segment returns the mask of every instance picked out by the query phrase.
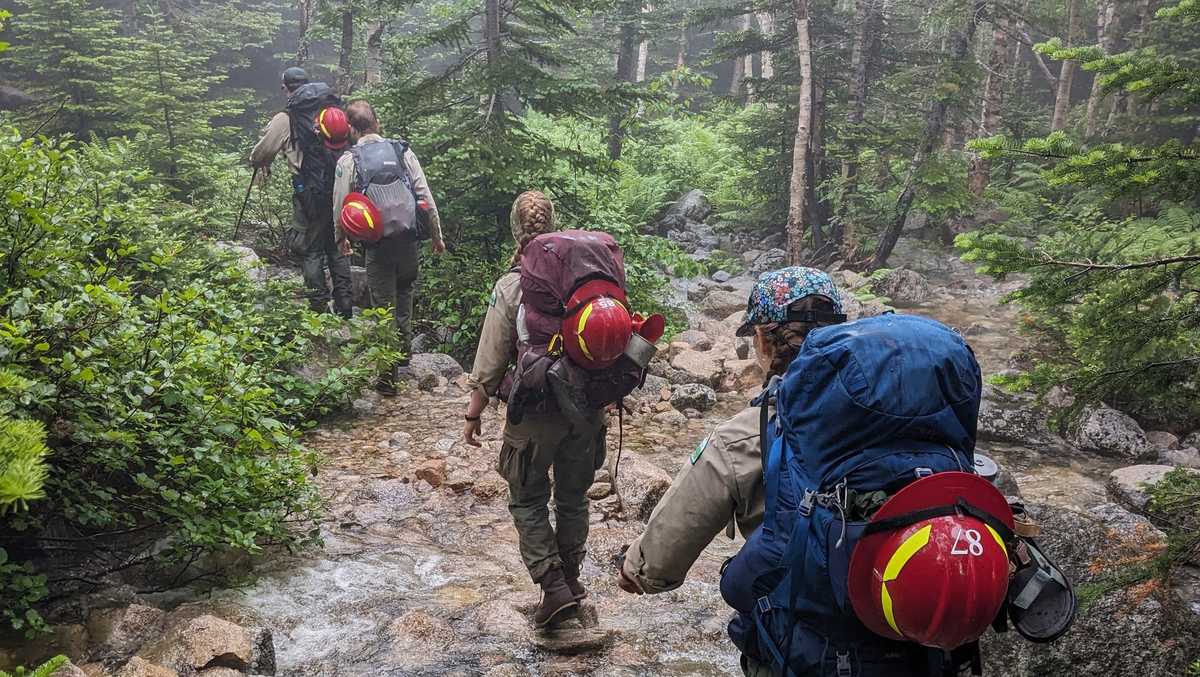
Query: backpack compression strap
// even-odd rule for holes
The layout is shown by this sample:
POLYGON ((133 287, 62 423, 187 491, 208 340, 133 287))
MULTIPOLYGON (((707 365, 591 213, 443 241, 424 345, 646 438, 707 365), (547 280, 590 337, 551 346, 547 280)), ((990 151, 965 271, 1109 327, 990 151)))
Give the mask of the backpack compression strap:
POLYGON ((862 537, 883 532, 901 529, 924 520, 953 515, 965 515, 978 519, 995 531, 1007 545, 1015 542, 1017 537, 1011 529, 999 519, 987 512, 976 507, 960 497, 956 503, 938 506, 883 519, 872 521, 863 530, 862 537))

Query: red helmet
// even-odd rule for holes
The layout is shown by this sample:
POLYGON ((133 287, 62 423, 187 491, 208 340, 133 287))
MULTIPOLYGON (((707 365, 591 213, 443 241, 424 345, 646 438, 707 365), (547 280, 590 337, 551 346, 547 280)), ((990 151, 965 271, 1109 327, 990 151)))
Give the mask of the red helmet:
POLYGON ((348 143, 350 130, 347 116, 343 110, 337 107, 331 106, 323 109, 319 112, 315 120, 315 128, 327 148, 335 151, 344 149, 348 143))
POLYGON ((883 637, 951 650, 978 639, 995 620, 1003 604, 1009 584, 1009 555, 1001 534, 976 514, 985 514, 1011 530, 1014 524, 1012 512, 1005 497, 988 481, 970 472, 946 472, 919 479, 890 498, 871 519, 872 524, 890 520, 898 527, 871 533, 870 528, 853 550, 849 572, 849 596, 856 615, 869 629, 883 637), (947 509, 945 515, 919 519, 919 512, 959 505, 957 510, 947 509))
POLYGON ((563 321, 562 334, 568 356, 577 364, 588 369, 603 369, 615 363, 625 351, 633 330, 633 321, 626 304, 625 295, 618 285, 602 280, 595 280, 582 286, 568 302, 568 308, 575 308, 563 321))
POLYGON ((358 192, 351 192, 345 197, 339 216, 339 223, 350 239, 372 243, 379 241, 383 235, 383 218, 381 212, 367 196, 358 192))

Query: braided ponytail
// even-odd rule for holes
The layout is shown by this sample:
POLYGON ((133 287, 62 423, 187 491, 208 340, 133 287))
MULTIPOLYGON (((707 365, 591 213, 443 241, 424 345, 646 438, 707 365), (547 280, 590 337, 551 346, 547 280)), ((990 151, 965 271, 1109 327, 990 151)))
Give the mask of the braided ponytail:
MULTIPOLYGON (((822 323, 800 322, 764 324, 759 331, 760 348, 769 359, 770 363, 767 369, 767 377, 784 374, 793 360, 797 357, 808 333, 815 328, 826 325, 822 323)), ((808 296, 793 303, 789 309, 796 311, 812 311, 835 312, 835 308, 832 302, 823 296, 808 296)))
POLYGON ((556 230, 554 204, 540 191, 526 191, 516 198, 510 216, 510 225, 514 239, 517 245, 512 263, 514 267, 519 265, 521 255, 526 245, 539 235, 556 230))

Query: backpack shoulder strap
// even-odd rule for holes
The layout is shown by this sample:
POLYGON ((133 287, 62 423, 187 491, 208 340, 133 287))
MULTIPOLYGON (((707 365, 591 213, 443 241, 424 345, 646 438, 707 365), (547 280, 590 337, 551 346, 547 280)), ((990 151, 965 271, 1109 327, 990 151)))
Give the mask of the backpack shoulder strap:
POLYGON ((361 149, 356 143, 350 147, 350 152, 352 159, 354 178, 352 182, 356 191, 361 193, 365 191, 369 178, 364 176, 361 170, 362 163, 361 158, 361 149))
POLYGON ((400 170, 401 179, 410 190, 412 189, 412 181, 405 161, 405 157, 409 148, 408 142, 403 140, 393 140, 389 139, 394 151, 400 170))

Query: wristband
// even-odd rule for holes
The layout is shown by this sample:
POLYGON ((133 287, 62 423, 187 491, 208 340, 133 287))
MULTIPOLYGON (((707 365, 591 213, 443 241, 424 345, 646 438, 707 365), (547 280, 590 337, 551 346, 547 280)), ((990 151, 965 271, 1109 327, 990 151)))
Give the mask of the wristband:
POLYGON ((468 422, 478 422, 481 420, 480 416, 473 416, 475 417, 468 416, 464 416, 464 419, 468 422))

